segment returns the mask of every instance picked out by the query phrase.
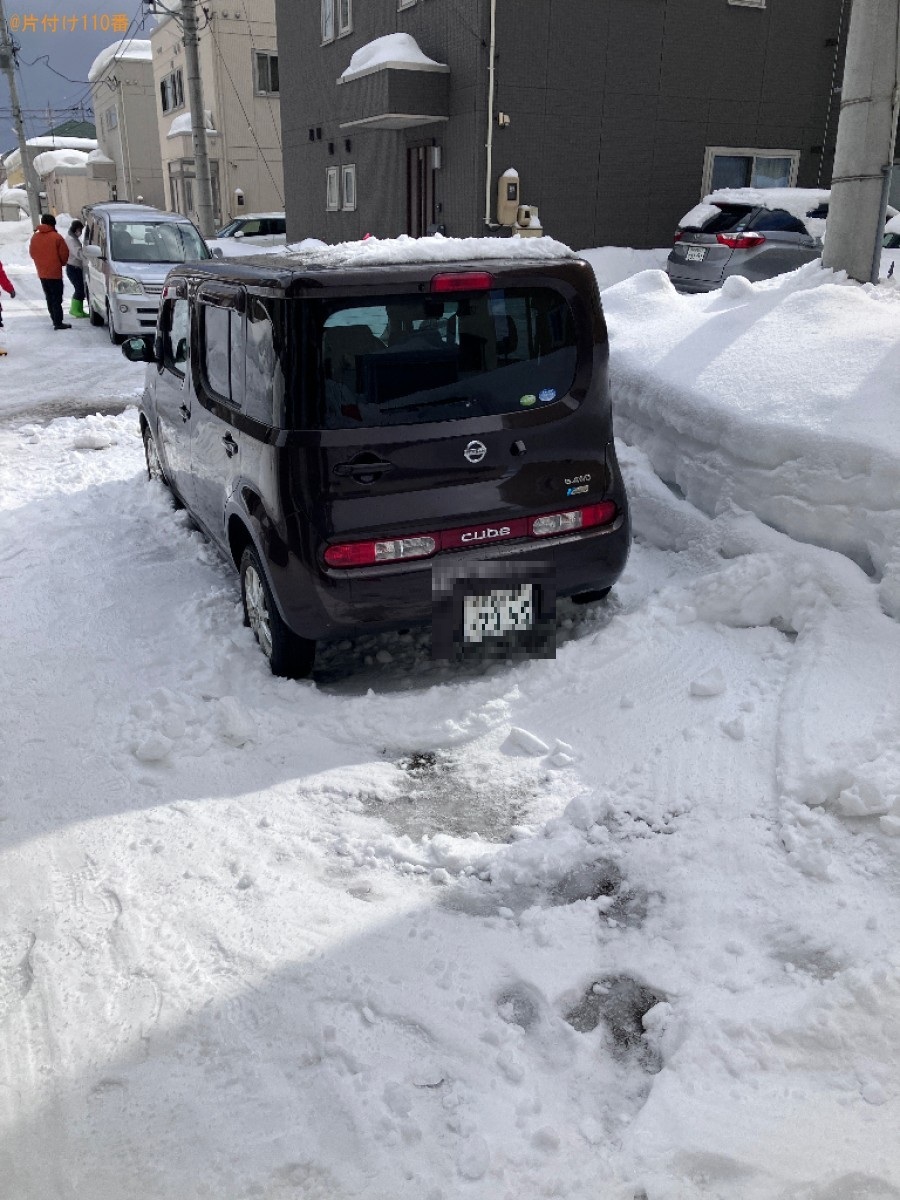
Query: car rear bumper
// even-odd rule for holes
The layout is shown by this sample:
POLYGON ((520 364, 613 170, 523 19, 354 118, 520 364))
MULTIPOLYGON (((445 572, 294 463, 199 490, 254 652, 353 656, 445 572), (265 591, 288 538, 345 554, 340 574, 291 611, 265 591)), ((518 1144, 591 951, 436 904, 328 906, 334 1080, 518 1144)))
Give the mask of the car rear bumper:
POLYGON ((415 562, 342 570, 324 570, 307 575, 297 560, 289 561, 282 570, 269 565, 278 605, 287 624, 300 636, 317 640, 430 623, 434 613, 434 576, 471 570, 478 562, 490 562, 492 574, 502 574, 504 563, 515 564, 516 578, 522 578, 522 568, 534 563, 536 578, 549 576, 554 582, 557 597, 608 588, 616 582, 625 567, 630 545, 630 521, 626 507, 610 526, 562 537, 494 545, 489 553, 476 551, 454 552, 415 562))

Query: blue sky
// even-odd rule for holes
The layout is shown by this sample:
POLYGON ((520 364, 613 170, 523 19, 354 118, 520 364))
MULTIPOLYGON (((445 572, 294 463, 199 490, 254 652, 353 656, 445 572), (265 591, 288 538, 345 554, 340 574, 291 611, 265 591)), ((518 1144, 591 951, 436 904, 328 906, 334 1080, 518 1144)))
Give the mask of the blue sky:
MULTIPOLYGON (((26 129, 29 136, 42 132, 48 127, 47 106, 54 108, 54 125, 79 113, 59 111, 84 101, 86 118, 91 119, 87 73, 99 50, 124 36, 111 30, 112 18, 124 16, 127 22, 143 20, 145 7, 134 0, 4 0, 7 20, 12 29, 12 36, 19 45, 20 72, 18 76, 20 99, 26 118, 26 129), (36 18, 37 31, 24 28, 26 16, 36 18), (42 28, 44 17, 51 27, 54 16, 57 20, 57 31, 42 28), (72 29, 73 17, 77 27, 72 29)), ((15 147, 9 95, 5 80, 0 74, 0 154, 15 147)), ((147 38, 154 22, 151 16, 136 36, 147 38)))

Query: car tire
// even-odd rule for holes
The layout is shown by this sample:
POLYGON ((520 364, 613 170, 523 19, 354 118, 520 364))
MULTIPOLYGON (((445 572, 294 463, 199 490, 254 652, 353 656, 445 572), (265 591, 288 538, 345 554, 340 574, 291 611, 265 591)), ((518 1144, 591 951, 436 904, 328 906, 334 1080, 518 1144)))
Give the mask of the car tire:
POLYGON ((600 601, 606 599, 611 590, 611 586, 605 588, 586 591, 574 594, 571 597, 572 602, 578 605, 582 605, 600 601))
POLYGON ((103 318, 96 310, 91 301, 89 293, 87 293, 86 298, 88 306, 88 312, 90 324, 95 327, 99 327, 103 325, 103 318))
POLYGON ((144 425, 142 429, 142 436, 144 445, 146 466, 148 481, 158 481, 171 490, 155 444, 155 440, 148 426, 144 425))
POLYGON ((307 678, 313 669, 316 647, 315 641, 300 637, 288 628, 278 612, 265 574, 256 551, 252 546, 248 546, 242 555, 240 567, 241 594, 244 613, 244 623, 250 627, 274 675, 294 679, 307 678))
POLYGON ((116 333, 109 304, 107 301, 106 308, 106 321, 108 334, 110 342, 116 346, 121 345, 126 336, 116 333))

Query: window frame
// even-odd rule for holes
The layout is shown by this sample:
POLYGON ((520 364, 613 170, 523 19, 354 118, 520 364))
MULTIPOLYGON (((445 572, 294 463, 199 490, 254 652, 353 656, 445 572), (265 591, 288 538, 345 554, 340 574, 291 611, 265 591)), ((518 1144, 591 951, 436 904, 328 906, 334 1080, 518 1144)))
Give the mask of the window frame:
MULTIPOLYGON (((798 175, 801 151, 797 149, 708 146, 705 149, 700 197, 711 194, 715 157, 720 156, 752 158, 754 162, 758 158, 790 158, 791 166, 788 187, 795 187, 798 175)), ((753 173, 751 166, 751 178, 753 173)))
POLYGON ((417 0, 398 0, 398 12, 412 7, 417 3, 417 0))
POLYGON ((340 194, 339 198, 341 211, 348 212, 356 211, 358 198, 357 193, 357 184, 356 163, 352 164, 343 164, 340 169, 340 194), (352 179, 352 203, 348 203, 346 182, 348 178, 352 179))
POLYGON ((235 397, 235 378, 234 350, 236 335, 243 351, 245 342, 244 321, 246 306, 246 296, 243 289, 208 287, 202 289, 197 297, 198 315, 199 350, 198 355, 200 380, 202 393, 214 403, 221 404, 234 411, 242 411, 244 403, 245 377, 245 354, 241 353, 237 379, 240 395, 235 397), (207 312, 210 308, 228 313, 227 362, 227 372, 229 391, 227 396, 217 390, 211 383, 208 372, 207 312))
POLYGON ((161 111, 164 116, 185 106, 183 75, 183 68, 174 68, 161 78, 159 86, 160 90, 161 111), (166 103, 168 96, 170 103, 166 103))
POLYGON ((280 96, 280 77, 278 65, 275 69, 277 86, 272 88, 272 60, 278 63, 278 56, 277 52, 254 50, 254 94, 260 96, 280 96), (264 82, 260 70, 260 61, 264 60, 266 77, 264 82), (267 86, 262 86, 263 82, 267 86))
POLYGON ((335 0, 321 0, 320 17, 320 23, 321 41, 323 45, 333 42, 336 37, 336 25, 335 0), (330 22, 330 33, 329 30, 329 20, 330 22))
POLYGON ((734 6, 750 7, 761 9, 766 9, 766 0, 727 0, 728 4, 734 6))
POLYGON ((337 166, 328 166, 326 169, 326 212, 335 212, 340 211, 340 181, 339 170, 337 166))
POLYGON ((352 33, 353 25, 352 0, 334 0, 336 9, 335 22, 338 38, 344 37, 352 33), (346 5, 346 24, 344 20, 344 11, 346 5))

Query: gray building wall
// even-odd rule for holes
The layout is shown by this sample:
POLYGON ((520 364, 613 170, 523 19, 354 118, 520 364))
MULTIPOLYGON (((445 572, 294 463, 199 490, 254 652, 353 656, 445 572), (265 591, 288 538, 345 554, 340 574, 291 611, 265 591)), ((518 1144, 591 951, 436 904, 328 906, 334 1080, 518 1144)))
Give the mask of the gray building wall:
MULTIPOLYGON (((838 115, 831 84, 843 47, 837 45, 842 0, 767 0, 765 8, 704 0, 497 0, 496 89, 494 111, 510 115, 508 128, 494 127, 492 206, 498 177, 510 166, 520 173, 522 202, 538 205, 545 231, 576 247, 604 244, 647 246, 668 244, 680 216, 700 199, 707 146, 800 150, 798 186, 828 186, 838 115)), ((352 33, 321 46, 320 0, 277 0, 288 237, 316 236, 330 241, 407 232, 406 147, 431 142, 441 147, 442 167, 434 173, 437 219, 454 236, 485 235, 484 190, 488 79, 488 0, 470 0, 464 5, 425 0, 398 11, 397 0, 354 0, 352 33), (397 30, 412 34, 425 54, 450 66, 449 121, 413 129, 340 131, 342 88, 335 83, 356 49, 377 37, 397 30), (325 167, 357 165, 357 211, 325 212, 325 167)))

